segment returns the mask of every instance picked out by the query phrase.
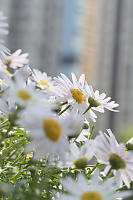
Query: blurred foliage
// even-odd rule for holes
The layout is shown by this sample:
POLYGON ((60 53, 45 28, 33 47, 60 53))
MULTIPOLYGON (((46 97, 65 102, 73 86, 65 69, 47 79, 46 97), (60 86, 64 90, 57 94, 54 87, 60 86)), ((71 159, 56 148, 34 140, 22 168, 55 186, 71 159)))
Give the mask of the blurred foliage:
POLYGON ((133 125, 122 125, 124 126, 120 129, 119 130, 116 135, 117 138, 119 142, 125 142, 126 143, 132 136, 133 138, 133 125))
MULTIPOLYGON (((26 154, 24 151, 24 147, 29 141, 26 132, 21 128, 13 125, 7 120, 1 118, 0 127, 0 199, 3 200, 31 200, 29 199, 36 200, 48 200, 52 199, 57 193, 63 190, 59 181, 59 178, 69 176, 76 178, 77 173, 81 172, 81 170, 68 168, 63 168, 61 169, 57 167, 48 163, 48 159, 45 158, 37 161, 32 159, 32 154, 26 154)), ((87 174, 90 178, 90 170, 88 168, 87 174)))

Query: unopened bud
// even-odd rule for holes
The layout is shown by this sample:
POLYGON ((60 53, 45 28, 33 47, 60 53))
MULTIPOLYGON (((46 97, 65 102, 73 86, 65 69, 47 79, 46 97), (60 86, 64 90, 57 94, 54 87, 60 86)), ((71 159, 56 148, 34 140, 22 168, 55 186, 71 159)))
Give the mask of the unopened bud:
POLYGON ((125 169, 126 168, 126 164, 123 158, 115 153, 110 153, 109 156, 109 161, 112 168, 113 169, 119 170, 120 169, 125 169))
POLYGON ((126 144, 127 151, 128 150, 132 150, 133 152, 133 136, 126 144))

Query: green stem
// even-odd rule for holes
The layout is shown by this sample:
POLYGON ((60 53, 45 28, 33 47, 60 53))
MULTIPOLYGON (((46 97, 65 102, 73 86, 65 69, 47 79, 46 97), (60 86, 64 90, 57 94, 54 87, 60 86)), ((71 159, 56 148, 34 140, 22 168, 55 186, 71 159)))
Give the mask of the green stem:
POLYGON ((83 112, 83 116, 85 114, 90 110, 91 106, 90 104, 89 107, 83 112))
POLYGON ((58 105, 62 106, 67 104, 69 102, 66 102, 68 101, 64 102, 58 105))
POLYGON ((93 125, 91 129, 90 135, 88 139, 91 140, 91 139, 94 129, 95 126, 93 125))
POLYGON ((65 109, 60 112, 59 115, 60 115, 70 108, 71 106, 72 105, 68 105, 65 109))

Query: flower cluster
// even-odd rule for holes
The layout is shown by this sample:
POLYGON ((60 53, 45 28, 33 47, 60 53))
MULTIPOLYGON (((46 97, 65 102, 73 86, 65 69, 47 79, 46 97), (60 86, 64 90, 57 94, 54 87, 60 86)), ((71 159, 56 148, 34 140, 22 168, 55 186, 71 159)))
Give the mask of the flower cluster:
MULTIPOLYGON (((93 89, 87 82, 83 73, 78 79, 74 73, 72 73, 72 81, 63 74, 57 77, 50 77, 44 71, 43 73, 37 69, 33 69, 28 66, 28 54, 21 54, 21 50, 18 50, 14 53, 9 55, 5 54, 5 60, 1 59, 0 64, 1 75, 0 78, 0 112, 2 117, 9 121, 10 125, 9 130, 7 130, 7 135, 14 126, 24 128, 30 141, 28 143, 25 147, 25 155, 30 155, 31 160, 40 160, 44 158, 48 161, 48 166, 55 166, 61 169, 71 169, 79 175, 75 175, 75 180, 71 177, 59 180, 62 191, 66 190, 67 193, 63 194, 56 193, 59 199, 82 200, 111 200, 128 197, 128 196, 132 195, 131 191, 120 191, 123 186, 130 188, 132 179, 133 181, 133 150, 132 152, 133 141, 131 140, 126 144, 119 144, 109 128, 106 133, 101 132, 92 140, 93 128, 92 124, 96 122, 98 112, 103 113, 105 109, 110 111, 117 112, 118 104, 105 94, 93 89), (9 72, 12 67, 12 74, 9 72)), ((0 24, 0 33, 5 33, 5 24, 0 24)), ((0 20, 3 20, 3 14, 0 15, 0 20)))

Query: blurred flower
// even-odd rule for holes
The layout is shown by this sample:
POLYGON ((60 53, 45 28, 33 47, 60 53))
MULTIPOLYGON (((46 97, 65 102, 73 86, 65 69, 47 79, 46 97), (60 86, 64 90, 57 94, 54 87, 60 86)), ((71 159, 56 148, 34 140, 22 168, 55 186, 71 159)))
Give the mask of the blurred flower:
POLYGON ((97 158, 99 162, 105 164, 106 166, 106 167, 104 171, 105 176, 109 171, 111 168, 113 171, 113 173, 116 178, 117 183, 120 188, 123 184, 123 181, 129 189, 131 180, 133 180, 133 167, 132 169, 133 163, 133 153, 125 151, 126 148, 124 144, 118 144, 115 138, 110 129, 109 129, 107 130, 108 134, 107 134, 100 132, 100 135, 95 138, 94 141, 94 151, 97 158))
POLYGON ((5 93, 9 94, 8 95, 8 98, 10 98, 14 100, 14 102, 15 102, 21 106, 25 106, 24 107, 33 105, 38 102, 36 101, 42 97, 42 93, 39 92, 35 90, 33 85, 28 84, 27 86, 26 83, 26 82, 23 76, 18 73, 12 78, 14 79, 9 78, 6 80, 9 86, 8 91, 7 89, 5 93))
POLYGON ((77 147, 77 145, 73 143, 71 144, 70 145, 70 149, 67 153, 67 159, 66 157, 67 162, 67 166, 72 166, 70 167, 75 166, 77 168, 85 168, 88 164, 89 160, 93 157, 94 153, 93 152, 93 142, 91 141, 86 141, 86 142, 81 148, 77 147))
POLYGON ((120 192, 116 192, 116 188, 117 188, 115 184, 114 179, 109 179, 103 182, 99 181, 99 171, 97 170, 93 176, 92 176, 90 184, 89 184, 84 176, 80 174, 78 177, 77 182, 75 181, 71 178, 70 177, 65 180, 63 180, 61 181, 64 187, 69 193, 68 195, 66 194, 61 195, 60 200, 82 200, 93 200, 91 199, 98 200, 115 200, 119 198, 123 198, 127 197, 131 195, 131 193, 130 191, 120 192))
POLYGON ((3 61, 0 62, 0 66, 1 68, 5 68, 9 67, 13 69, 21 68, 22 67, 27 64, 28 64, 29 61, 27 57, 28 57, 28 54, 27 53, 21 54, 22 50, 20 49, 16 51, 12 54, 11 55, 7 55, 6 57, 6 61, 5 62, 3 61))
POLYGON ((18 120, 18 123, 25 128, 31 132, 28 132, 28 136, 31 137, 31 142, 27 145, 26 150, 26 152, 29 152, 34 151, 34 159, 37 159, 47 154, 48 154, 53 158, 57 153, 61 158, 63 161, 65 158, 65 150, 68 149, 68 145, 69 145, 66 138, 69 133, 69 127, 67 122, 59 118, 52 110, 51 105, 47 102, 49 101, 45 101, 33 107, 35 108, 34 109, 31 107, 23 113, 21 118, 22 119, 18 120))
POLYGON ((42 89, 49 89, 53 86, 53 82, 51 77, 49 77, 44 71, 43 73, 37 69, 33 69, 32 79, 36 84, 36 86, 42 89))
POLYGON ((30 67, 27 65, 23 66, 23 67, 16 70, 15 73, 15 74, 19 74, 18 73, 22 76, 23 76, 26 81, 32 74, 32 71, 30 67))

